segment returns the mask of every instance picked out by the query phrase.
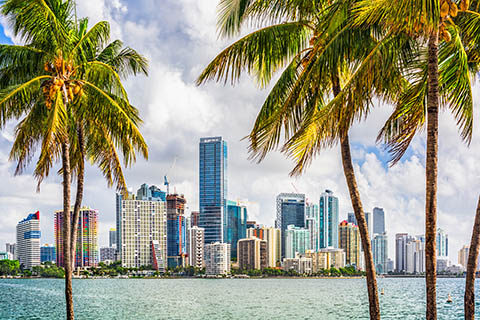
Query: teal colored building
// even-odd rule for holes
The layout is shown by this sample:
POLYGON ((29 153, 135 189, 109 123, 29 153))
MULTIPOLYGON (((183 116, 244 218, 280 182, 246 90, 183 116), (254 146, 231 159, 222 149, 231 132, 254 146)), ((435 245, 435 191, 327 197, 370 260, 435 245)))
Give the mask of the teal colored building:
POLYGON ((285 231, 285 258, 295 258, 297 253, 300 254, 305 254, 306 251, 311 250, 311 237, 310 230, 303 228, 297 227, 293 225, 289 225, 285 231))
POLYGON ((231 246, 231 258, 237 258, 237 248, 238 240, 246 238, 247 232, 247 210, 246 206, 239 204, 238 202, 227 200, 227 207, 225 235, 226 243, 229 243, 231 246))
POLYGON ((338 234, 339 216, 339 209, 338 198, 334 196, 333 192, 329 190, 325 190, 325 192, 321 194, 319 202, 320 228, 319 240, 320 248, 326 248, 328 247, 339 248, 338 234))

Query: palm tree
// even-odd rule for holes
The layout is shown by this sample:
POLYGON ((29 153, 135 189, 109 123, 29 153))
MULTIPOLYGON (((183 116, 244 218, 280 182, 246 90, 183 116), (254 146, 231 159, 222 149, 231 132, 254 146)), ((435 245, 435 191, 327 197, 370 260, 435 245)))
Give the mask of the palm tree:
MULTIPOLYGON (((96 126, 97 135, 101 132, 103 148, 98 151, 98 162, 104 172, 108 172, 108 163, 102 163, 103 156, 99 153, 106 148, 105 139, 111 138, 110 146, 118 148, 128 145, 123 151, 127 163, 133 161, 132 150, 140 150, 143 155, 147 155, 146 145, 138 129, 138 112, 130 103, 117 71, 99 58, 95 60, 90 59, 109 38, 109 24, 101 21, 87 31, 86 19, 77 23, 73 18, 74 2, 66 0, 28 0, 24 1, 8 0, 2 4, 1 11, 8 19, 16 36, 21 37, 26 44, 21 46, 0 45, 0 116, 2 123, 14 119, 22 119, 16 127, 15 138, 10 158, 18 162, 16 174, 20 174, 31 161, 37 148, 40 147, 40 154, 34 173, 40 185, 56 161, 61 159, 62 167, 60 171, 63 177, 63 247, 65 274, 66 313, 69 320, 74 318, 72 291, 72 253, 71 249, 72 223, 70 216, 70 190, 72 169, 76 170, 80 167, 71 162, 72 154, 83 147, 75 148, 78 125, 96 126)), ((86 135, 85 150, 89 150, 88 138, 93 136, 86 135)), ((119 178, 116 171, 115 176, 114 180, 119 178)))
POLYGON ((426 151, 426 193, 425 224, 426 246, 425 250, 426 260, 426 296, 427 300, 426 319, 437 319, 436 296, 436 243, 438 136, 438 116, 441 105, 449 108, 454 115, 461 131, 462 138, 469 143, 472 135, 473 111, 471 79, 478 70, 478 34, 480 22, 478 13, 469 9, 478 11, 478 5, 469 4, 469 0, 461 0, 458 4, 448 0, 435 1, 419 0, 401 0, 393 3, 381 0, 363 0, 358 4, 357 25, 381 24, 391 34, 406 33, 417 42, 419 49, 415 58, 403 65, 404 72, 409 84, 399 97, 396 108, 379 135, 379 140, 384 140, 392 153, 394 163, 402 157, 416 133, 424 128, 426 119, 427 142, 426 151))
POLYGON ((471 240, 467 265, 466 281, 465 290, 464 304, 465 314, 465 319, 471 320, 475 320, 475 276, 476 272, 480 246, 480 196, 479 198, 475 218, 471 240))
POLYGON ((373 96, 379 95, 389 100, 405 84, 398 69, 385 58, 391 51, 408 55, 408 44, 400 37, 385 37, 385 41, 380 47, 375 37, 383 34, 375 27, 367 28, 353 27, 351 10, 356 1, 336 2, 290 1, 280 4, 276 1, 231 1, 225 0, 220 2, 220 16, 219 29, 221 34, 229 36, 236 34, 242 25, 248 22, 257 25, 271 24, 242 38, 221 52, 209 65, 198 79, 199 84, 211 79, 237 81, 243 70, 254 74, 262 85, 266 85, 276 71, 285 68, 263 105, 249 138, 251 156, 261 162, 269 152, 279 148, 282 134, 286 140, 281 150, 296 160, 297 164, 290 174, 301 174, 319 151, 340 142, 343 167, 361 237, 365 258, 371 319, 380 319, 380 313, 375 271, 366 221, 354 172, 350 151, 348 131, 353 122, 359 118, 358 113, 368 114, 373 96), (356 86, 346 81, 353 72, 356 86), (399 44, 404 50, 390 50, 399 44), (358 64, 366 59, 369 63, 358 64), (341 86, 346 84, 348 91, 341 86))

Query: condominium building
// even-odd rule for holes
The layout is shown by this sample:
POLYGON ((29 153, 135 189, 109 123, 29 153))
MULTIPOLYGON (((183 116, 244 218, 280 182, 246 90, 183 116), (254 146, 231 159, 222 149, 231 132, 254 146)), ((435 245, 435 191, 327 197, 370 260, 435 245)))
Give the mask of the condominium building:
POLYGON ((205 229, 205 243, 224 242, 226 223, 226 218, 227 178, 227 155, 228 151, 227 144, 221 137, 200 138, 199 149, 199 198, 200 214, 198 226, 205 229))
POLYGON ((339 269, 345 267, 345 251, 342 249, 329 248, 320 249, 318 252, 311 251, 307 251, 305 254, 306 257, 312 259, 312 272, 318 272, 325 269, 335 268, 339 269))
POLYGON ((10 253, 13 260, 16 260, 16 244, 14 243, 6 243, 6 252, 10 253))
POLYGON ((35 266, 40 265, 41 261, 40 252, 40 240, 41 236, 40 227, 40 214, 38 210, 36 213, 29 214, 27 217, 19 222, 16 227, 16 257, 21 265, 26 269, 30 269, 35 266))
POLYGON ((110 261, 116 261, 116 248, 112 247, 104 247, 100 248, 100 260, 101 262, 110 261))
POLYGON ((187 247, 186 249, 187 236, 186 229, 185 208, 186 200, 183 195, 174 194, 170 194, 166 196, 167 202, 167 253, 168 267, 173 268, 186 265, 187 247))
POLYGON ((395 270, 397 273, 406 272, 407 267, 406 266, 406 245, 410 237, 407 233, 399 233, 395 235, 395 270))
POLYGON ((297 254, 295 257, 291 258, 287 258, 283 259, 283 270, 288 271, 293 270, 295 271, 299 274, 311 274, 312 272, 312 259, 304 256, 300 255, 297 254))
POLYGON ((437 244, 436 249, 437 247, 437 256, 442 257, 448 257, 448 234, 446 234, 444 230, 438 227, 436 239, 437 244))
POLYGON ((339 209, 338 198, 334 196, 333 192, 329 190, 325 190, 325 192, 321 194, 319 202, 320 226, 319 236, 319 240, 320 248, 328 248, 326 247, 340 248, 338 243, 339 239, 338 233, 339 215, 339 209))
POLYGON ((47 244, 42 245, 40 248, 41 263, 47 262, 51 262, 55 263, 56 261, 56 250, 55 246, 47 244))
POLYGON ((465 269, 466 268, 468 264, 469 250, 469 246, 467 245, 465 245, 459 250, 458 255, 458 264, 462 265, 465 269))
POLYGON ((282 244, 281 230, 277 228, 269 227, 261 226, 263 227, 253 228, 247 229, 247 238, 256 237, 263 240, 267 240, 267 247, 268 255, 267 253, 268 263, 268 267, 281 267, 281 242, 282 244))
MULTIPOLYGON (((80 208, 79 220, 77 226, 77 236, 75 260, 75 268, 96 267, 98 264, 98 232, 97 228, 98 220, 98 211, 87 207, 80 208)), ((58 266, 64 267, 64 249, 63 240, 64 235, 63 231, 64 223, 64 214, 63 210, 55 211, 54 222, 54 226, 56 249, 56 262, 58 266)), ((70 219, 72 219, 73 211, 72 209, 70 212, 70 219)))
POLYGON ((250 237, 252 238, 240 239, 238 242, 238 253, 237 253, 239 268, 241 270, 263 269, 268 267, 267 259, 268 255, 267 246, 267 241, 254 237, 250 237))
POLYGON ((310 234, 311 241, 310 248, 315 251, 318 251, 320 248, 320 223, 319 206, 316 204, 308 203, 306 204, 305 223, 305 228, 309 230, 310 234))
POLYGON ((226 233, 225 242, 231 244, 231 254, 232 258, 237 258, 237 244, 240 239, 246 238, 247 228, 247 210, 246 206, 237 201, 232 201, 228 200, 227 202, 226 229, 226 233))
POLYGON ((345 257, 347 266, 348 265, 354 266, 359 269, 361 268, 360 254, 361 250, 360 236, 359 231, 357 226, 347 222, 348 221, 344 220, 340 224, 338 228, 339 242, 339 247, 345 251, 345 257))
POLYGON ((298 254, 304 254, 306 251, 311 250, 311 240, 310 232, 308 229, 296 227, 293 225, 289 225, 285 231, 285 258, 294 258, 298 254))
POLYGON ((205 259, 206 275, 224 275, 230 273, 230 244, 224 243, 215 242, 213 243, 205 244, 204 251, 205 249, 205 259))
POLYGON ((275 226, 281 230, 282 238, 282 257, 285 257, 286 233, 287 227, 290 225, 300 228, 305 228, 305 194, 286 193, 282 193, 277 196, 276 203, 276 217, 275 226))
POLYGON ((139 191, 136 196, 130 193, 124 197, 121 194, 117 194, 117 202, 116 206, 117 210, 117 259, 122 260, 122 267, 134 267, 138 268, 142 266, 153 265, 158 271, 164 271, 167 265, 167 212, 164 192, 154 186, 149 187, 144 184, 139 191))
POLYGON ((373 260, 376 271, 379 274, 384 274, 388 273, 388 240, 387 233, 385 232, 381 234, 375 234, 372 241, 373 260))
POLYGON ((200 268, 204 267, 204 229, 196 226, 194 226, 189 229, 189 250, 188 254, 189 260, 189 265, 200 268))
POLYGON ((420 274, 425 272, 425 243, 418 239, 410 237, 407 242, 405 247, 406 255, 406 267, 405 272, 412 274, 420 274))

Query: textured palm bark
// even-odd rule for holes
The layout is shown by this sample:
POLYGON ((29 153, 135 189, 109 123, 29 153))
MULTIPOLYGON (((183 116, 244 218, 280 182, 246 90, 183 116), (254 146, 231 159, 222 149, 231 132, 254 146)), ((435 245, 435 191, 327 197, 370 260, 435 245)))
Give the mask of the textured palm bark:
MULTIPOLYGON (((350 195, 351 200, 358 226, 361 238, 364 255, 366 274, 367 287, 369 300, 369 307, 370 319, 376 320, 380 320, 380 311, 376 278, 376 272, 373 260, 370 237, 362 204, 355 176, 351 154, 349 140, 348 131, 341 139, 341 148, 342 162, 345 176, 350 195)), ((340 93, 341 89, 338 78, 334 76, 332 79, 334 96, 336 96, 340 93)))
POLYGON ((426 320, 432 320, 437 319, 436 294, 436 247, 437 201, 438 140, 438 124, 439 102, 438 71, 438 30, 430 34, 428 45, 428 81, 427 104, 427 139, 426 162, 426 189, 425 236, 426 240, 425 249, 426 275, 426 320))
POLYGON ((73 294, 72 287, 72 270, 70 244, 71 234, 70 203, 70 197, 71 193, 70 189, 71 185, 71 181, 70 177, 71 173, 70 164, 70 145, 67 137, 66 141, 62 143, 63 188, 63 213, 64 217, 62 230, 63 234, 63 251, 64 257, 65 279, 66 316, 68 320, 74 320, 73 294))
POLYGON ((80 210, 83 198, 84 184, 84 165, 85 153, 84 130, 82 124, 78 123, 77 128, 78 142, 80 153, 80 157, 79 164, 77 170, 77 184, 76 195, 71 226, 71 243, 70 241, 72 271, 75 269, 76 253, 76 248, 78 233, 78 224, 80 216, 80 210))
POLYGON ((477 268, 477 264, 479 252, 480 242, 480 197, 479 197, 472 234, 467 265, 466 279, 464 300, 465 318, 467 320, 475 320, 475 294, 474 290, 475 280, 475 275, 477 268))

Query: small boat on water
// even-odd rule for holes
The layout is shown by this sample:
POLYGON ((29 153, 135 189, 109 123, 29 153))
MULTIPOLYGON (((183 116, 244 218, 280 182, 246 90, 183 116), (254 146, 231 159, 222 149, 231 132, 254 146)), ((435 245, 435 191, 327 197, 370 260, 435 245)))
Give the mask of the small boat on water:
POLYGON ((446 301, 448 303, 452 303, 453 301, 451 296, 449 292, 448 297, 446 301))

